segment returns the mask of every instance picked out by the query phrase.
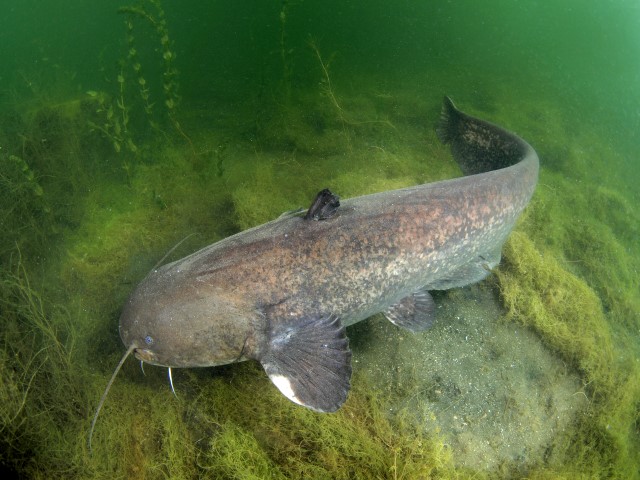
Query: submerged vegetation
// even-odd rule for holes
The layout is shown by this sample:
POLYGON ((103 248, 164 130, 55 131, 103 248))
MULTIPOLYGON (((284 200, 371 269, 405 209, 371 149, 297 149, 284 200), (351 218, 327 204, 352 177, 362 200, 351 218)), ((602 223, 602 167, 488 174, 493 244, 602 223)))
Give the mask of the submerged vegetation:
MULTIPOLYGON (((88 121, 90 128, 101 133, 110 143, 118 154, 124 147, 132 154, 138 154, 138 144, 141 138, 150 133, 164 135, 165 125, 169 124, 194 148, 190 138, 183 130, 177 118, 177 109, 181 100, 178 90, 178 71, 175 65, 176 55, 171 39, 166 17, 160 0, 143 0, 138 5, 120 7, 117 12, 126 17, 124 23, 126 30, 126 53, 118 63, 118 70, 116 74, 117 89, 110 95, 105 92, 91 90, 86 93, 97 102, 96 113, 101 117, 99 121, 88 121), (139 49, 149 49, 148 41, 153 43, 154 33, 157 40, 157 50, 161 57, 161 78, 155 82, 145 72, 139 49), (138 21, 145 23, 135 28, 138 21)), ((131 167, 125 162, 125 168, 131 167)))
POLYGON ((280 62, 287 101, 264 100, 266 108, 248 116, 233 105, 220 104, 210 124, 188 116, 189 109, 182 103, 183 128, 176 111, 179 101, 174 50, 160 0, 148 0, 123 8, 127 51, 119 63, 112 91, 94 90, 81 98, 30 98, 30 108, 0 111, 0 252, 0 312, 0 468, 30 478, 328 478, 486 478, 517 473, 532 478, 637 478, 640 452, 640 251, 637 243, 640 215, 615 179, 603 181, 602 171, 587 170, 588 154, 577 147, 587 140, 599 154, 611 159, 603 138, 587 130, 579 139, 563 128, 565 113, 536 99, 508 96, 516 89, 490 78, 465 100, 478 115, 516 127, 539 149, 544 164, 539 187, 529 209, 506 245, 501 266, 489 280, 505 308, 504 321, 518 321, 537 332, 549 348, 579 374, 588 406, 549 444, 543 463, 502 464, 498 472, 466 469, 442 432, 413 423, 407 411, 388 416, 387 400, 362 373, 354 375, 352 391, 345 406, 335 415, 320 415, 290 403, 272 386, 258 365, 250 363, 210 369, 173 371, 178 397, 172 396, 162 369, 148 368, 144 377, 135 362, 128 361, 113 386, 97 424, 90 454, 86 442, 92 415, 111 372, 123 352, 116 325, 121 304, 134 286, 172 245, 194 232, 172 255, 172 259, 309 202, 320 187, 329 186, 344 198, 456 176, 459 172, 429 126, 436 120, 442 91, 467 91, 444 71, 429 72, 430 95, 425 95, 423 78, 381 91, 376 81, 353 76, 353 91, 330 77, 333 72, 315 44, 307 53, 316 66, 314 86, 297 89, 286 21, 291 3, 281 3, 280 62), (145 45, 162 58, 160 68, 145 68, 153 62, 145 45), (552 135, 539 125, 554 125, 552 135))
POLYGON ((571 365, 579 370, 583 379, 583 389, 575 393, 584 396, 590 401, 586 412, 575 419, 575 430, 564 434, 554 444, 549 452, 549 464, 543 470, 567 475, 580 473, 600 477, 609 472, 620 478, 633 478, 637 473, 640 408, 640 366, 635 352, 623 338, 615 342, 612 327, 603 311, 601 302, 593 289, 583 280, 561 267, 560 263, 549 252, 541 253, 523 233, 515 232, 506 246, 504 264, 498 274, 500 289, 509 316, 535 329, 549 345, 571 365))
MULTIPOLYGON (((182 392, 188 392, 190 400, 175 400, 165 389, 162 395, 152 392, 160 386, 148 387, 147 394, 154 398, 141 410, 128 412, 134 421, 127 422, 128 431, 116 425, 113 408, 106 412, 108 417, 101 430, 111 432, 115 429, 131 442, 126 454, 111 462, 118 462, 118 471, 146 465, 146 470, 157 470, 159 476, 174 478, 197 478, 203 476, 219 478, 298 478, 305 477, 335 479, 362 478, 415 478, 453 471, 451 453, 437 436, 428 436, 409 425, 392 425, 383 414, 382 405, 374 398, 362 391, 356 392, 337 415, 318 415, 305 409, 298 408, 285 400, 253 364, 238 365, 233 374, 225 368, 214 378, 191 371, 179 381, 182 392), (258 402, 230 401, 248 397, 260 398, 258 402)), ((96 443, 92 461, 100 467, 113 450, 113 440, 121 444, 115 435, 102 435, 96 443)), ((125 387, 139 391, 140 386, 125 387)), ((124 388, 119 386, 117 397, 124 388)))

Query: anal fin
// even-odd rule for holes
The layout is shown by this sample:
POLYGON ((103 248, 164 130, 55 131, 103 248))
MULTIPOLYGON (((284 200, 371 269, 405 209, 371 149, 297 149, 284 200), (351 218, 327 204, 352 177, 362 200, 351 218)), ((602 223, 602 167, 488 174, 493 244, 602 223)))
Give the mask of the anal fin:
POLYGON ((390 306, 384 313, 387 319, 396 325, 414 332, 422 331, 428 329, 432 325, 435 318, 435 304, 433 298, 427 290, 422 289, 402 299, 395 304, 390 306))
POLYGON ((298 322, 276 318, 269 321, 267 345, 263 354, 258 358, 270 379, 286 397, 294 402, 319 412, 334 412, 345 402, 350 387, 351 365, 351 355, 345 330, 339 318, 333 314, 325 317, 302 319, 298 322))

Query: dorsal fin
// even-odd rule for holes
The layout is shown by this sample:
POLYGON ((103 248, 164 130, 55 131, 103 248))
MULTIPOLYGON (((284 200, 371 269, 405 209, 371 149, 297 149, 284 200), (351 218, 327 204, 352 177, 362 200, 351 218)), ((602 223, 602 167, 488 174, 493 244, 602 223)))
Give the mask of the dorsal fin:
POLYGON ((331 192, 330 190, 325 188, 319 192, 304 217, 305 220, 325 220, 335 215, 339 206, 340 206, 339 197, 331 192))

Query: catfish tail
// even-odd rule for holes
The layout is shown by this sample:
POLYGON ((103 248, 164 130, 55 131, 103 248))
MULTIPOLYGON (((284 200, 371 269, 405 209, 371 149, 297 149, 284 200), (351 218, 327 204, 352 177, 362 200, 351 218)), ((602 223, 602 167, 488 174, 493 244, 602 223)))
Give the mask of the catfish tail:
POLYGON ((536 155, 532 148, 520 138, 496 125, 476 118, 466 114, 457 109, 450 98, 445 96, 443 103, 439 124, 435 131, 441 143, 450 145, 453 156, 465 175, 469 175, 481 173, 508 167, 522 161, 532 153, 536 155))

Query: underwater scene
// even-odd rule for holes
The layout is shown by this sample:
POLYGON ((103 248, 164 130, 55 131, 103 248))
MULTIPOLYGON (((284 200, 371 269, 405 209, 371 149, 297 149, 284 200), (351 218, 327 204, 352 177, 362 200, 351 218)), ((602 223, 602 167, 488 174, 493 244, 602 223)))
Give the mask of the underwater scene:
POLYGON ((234 1, 106 0, 100 2, 24 0, 3 5, 0 34, 0 471, 16 478, 43 479, 406 479, 527 478, 531 479, 640 478, 640 5, 632 0, 485 1, 456 0, 238 0, 234 1), (320 413, 293 403, 275 387, 260 364, 253 360, 208 368, 164 368, 137 361, 120 338, 119 321, 128 297, 149 272, 227 237, 310 205, 325 187, 343 199, 462 177, 461 169, 436 132, 445 95, 462 111, 506 128, 532 145, 540 159, 539 179, 532 198, 502 247, 502 259, 480 283, 432 292, 436 317, 429 329, 415 333, 390 323, 381 312, 346 328, 353 370, 347 400, 335 413, 320 413))

